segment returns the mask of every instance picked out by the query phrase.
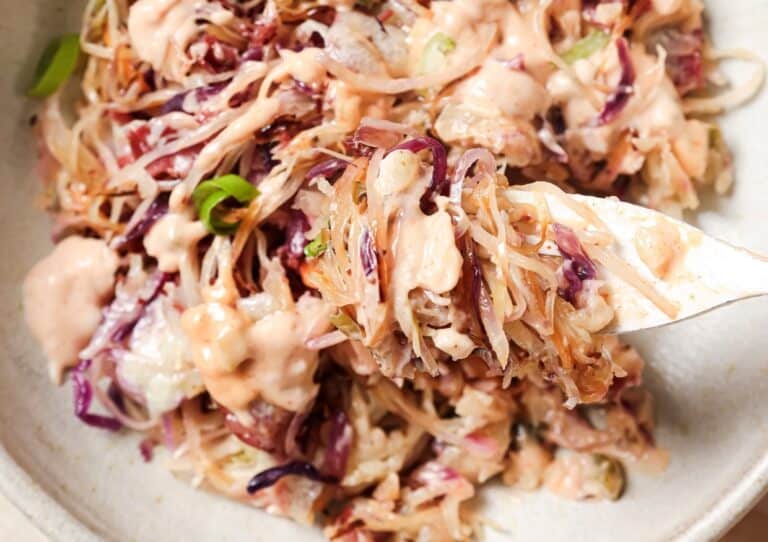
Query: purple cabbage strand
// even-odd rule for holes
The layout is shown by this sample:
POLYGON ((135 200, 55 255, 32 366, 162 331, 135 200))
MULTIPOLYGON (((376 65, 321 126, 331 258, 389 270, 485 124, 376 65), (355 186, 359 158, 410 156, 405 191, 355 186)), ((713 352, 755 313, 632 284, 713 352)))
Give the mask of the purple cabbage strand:
POLYGON ((333 416, 331 420, 328 449, 326 449, 323 464, 323 471, 329 476, 339 479, 343 478, 346 473, 348 460, 351 449, 353 434, 353 429, 344 410, 339 410, 333 416))
POLYGON ((616 44, 618 56, 621 68, 621 76, 618 86, 608 98, 603 109, 594 122, 598 127, 612 122, 623 111, 634 91, 634 85, 636 74, 631 58, 627 42, 624 38, 620 38, 616 44))
POLYGON ((449 183, 447 177, 447 155, 445 147, 436 139, 426 136, 420 136, 403 142, 390 149, 387 155, 396 150, 406 150, 415 153, 428 149, 431 151, 433 159, 433 168, 431 181, 421 199, 420 204, 422 211, 428 214, 434 212, 435 208, 434 199, 437 195, 448 195, 449 183))
POLYGON ((168 212, 168 201, 169 197, 168 193, 162 193, 150 204, 144 215, 129 231, 124 234, 117 247, 118 251, 128 249, 144 237, 144 236, 158 220, 168 212))
POLYGON ((75 368, 72 374, 74 397, 74 412, 77 417, 87 425, 114 432, 122 429, 122 423, 118 420, 112 417, 95 414, 89 412, 91 403, 93 398, 93 392, 90 381, 86 374, 91 364, 91 360, 82 360, 75 368))
POLYGON ((568 227, 558 224, 554 224, 553 229, 555 236, 555 242, 565 259, 561 269, 566 285, 558 289, 558 294, 571 303, 575 304, 577 295, 583 288, 583 281, 597 278, 597 270, 595 265, 584 251, 575 233, 568 227))
POLYGON ((378 269, 378 258, 372 235, 370 231, 366 229, 361 236, 360 253, 361 262, 363 267, 364 274, 369 281, 372 281, 378 269))
POLYGON ((302 476, 319 482, 331 484, 338 483, 338 479, 334 477, 321 474, 312 464, 302 461, 294 461, 289 463, 271 468, 256 474, 249 482, 246 489, 249 494, 253 494, 260 490, 270 487, 287 475, 302 476))
POLYGON ((336 158, 331 159, 320 162, 312 167, 307 173, 306 178, 310 180, 318 176, 322 176, 329 180, 337 173, 344 170, 350 164, 347 161, 336 158))

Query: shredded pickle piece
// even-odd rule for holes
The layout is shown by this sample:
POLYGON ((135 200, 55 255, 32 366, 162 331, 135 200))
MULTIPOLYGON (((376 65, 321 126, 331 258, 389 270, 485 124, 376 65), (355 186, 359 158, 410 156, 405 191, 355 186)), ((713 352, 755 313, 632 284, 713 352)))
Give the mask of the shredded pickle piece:
POLYGON ((578 41, 570 48, 561 55, 562 59, 568 64, 572 64, 578 60, 584 59, 589 57, 598 51, 606 47, 610 41, 610 34, 600 30, 593 30, 586 36, 578 41))

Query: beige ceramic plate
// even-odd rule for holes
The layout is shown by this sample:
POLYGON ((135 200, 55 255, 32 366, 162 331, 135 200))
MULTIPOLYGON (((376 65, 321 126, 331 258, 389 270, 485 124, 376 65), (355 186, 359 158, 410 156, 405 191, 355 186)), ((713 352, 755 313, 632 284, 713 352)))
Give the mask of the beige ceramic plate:
MULTIPOLYGON (((35 105, 20 97, 19 89, 28 81, 37 56, 50 35, 77 29, 80 3, 72 0, 0 0, 0 110, 0 343, 3 347, 0 374, 0 486, 41 529, 55 540, 78 541, 104 538, 125 541, 185 540, 200 541, 320 540, 318 532, 193 489, 169 475, 158 461, 148 466, 141 463, 134 436, 105 434, 79 424, 73 416, 70 389, 54 389, 47 380, 43 359, 22 324, 19 286, 26 269, 49 248, 47 220, 31 206, 39 186, 34 176, 34 143, 28 121, 35 105)), ((717 537, 757 499, 768 481, 768 301, 758 299, 730 307, 676 327, 631 337, 651 362, 646 377, 658 400, 659 441, 672 452, 672 463, 664 477, 648 478, 633 472, 627 496, 618 503, 569 503, 543 493, 523 494, 495 487, 484 493, 488 516, 509 531, 505 534, 489 533, 491 540, 540 540, 558 542, 705 540, 717 537)), ((706 205, 696 220, 706 230, 732 242, 768 253, 768 92, 758 100, 726 117, 724 134, 734 147, 739 179, 733 196, 706 205)), ((741 46, 768 53, 768 2, 764 0, 709 0, 709 11, 716 45, 741 46)), ((741 66, 732 66, 731 74, 745 76, 741 66)))

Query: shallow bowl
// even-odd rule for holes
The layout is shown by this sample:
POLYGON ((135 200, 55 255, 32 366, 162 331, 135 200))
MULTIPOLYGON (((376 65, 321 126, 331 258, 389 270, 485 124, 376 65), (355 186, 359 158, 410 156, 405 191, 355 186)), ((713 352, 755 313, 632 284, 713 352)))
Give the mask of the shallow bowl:
MULTIPOLYGON (((71 541, 97 540, 144 541, 171 540, 202 541, 321 540, 319 532, 189 487, 163 470, 162 458, 147 466, 140 459, 135 435, 108 435, 82 425, 72 415, 71 390, 50 385, 40 352, 21 322, 20 282, 29 266, 49 249, 48 221, 32 204, 40 186, 35 177, 35 144, 29 120, 37 105, 23 98, 20 91, 30 80, 35 61, 50 36, 77 29, 81 2, 62 0, 4 1, 0 26, 0 112, 0 188, 0 343, 4 347, 0 367, 0 487, 51 539, 71 541)), ((768 483, 768 301, 756 298, 676 326, 629 337, 650 361, 645 376, 657 399, 660 444, 672 453, 669 470, 658 478, 631 472, 627 494, 617 503, 577 503, 562 501, 544 492, 528 494, 493 486, 482 493, 487 515, 505 530, 488 532, 488 540, 593 542, 620 540, 624 542, 699 541, 716 539, 758 499, 768 483)), ((723 118, 724 135, 734 149, 738 179, 733 193, 724 199, 704 198, 701 212, 690 218, 707 231, 735 243, 768 253, 768 150, 764 128, 768 131, 768 93, 723 118)), ((768 52, 768 2, 764 0, 709 0, 709 19, 715 45, 768 52)), ((728 74, 743 81, 750 69, 739 64, 725 67, 728 74)))

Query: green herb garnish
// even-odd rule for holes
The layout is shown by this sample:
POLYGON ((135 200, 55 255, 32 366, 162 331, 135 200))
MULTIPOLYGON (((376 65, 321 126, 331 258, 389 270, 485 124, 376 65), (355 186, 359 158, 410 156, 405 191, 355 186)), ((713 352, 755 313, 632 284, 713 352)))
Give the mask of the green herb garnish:
POLYGON ((432 73, 441 69, 446 60, 446 56, 456 48, 456 43, 454 39, 442 32, 438 32, 432 36, 426 44, 423 50, 420 67, 420 72, 423 74, 432 73))
POLYGON ((70 34, 58 38, 48 45, 40 59, 35 74, 35 84, 26 92, 29 97, 43 98, 52 94, 66 81, 73 72, 77 64, 80 48, 78 34, 70 34))
POLYGON ((201 221, 210 232, 217 235, 227 235, 233 233, 237 228, 240 222, 230 222, 223 220, 220 205, 231 198, 242 204, 248 204, 259 195, 259 191, 244 178, 235 174, 230 174, 204 181, 197 186, 193 192, 192 199, 201 221))
POLYGON ((304 247, 304 253, 307 258, 315 258, 319 257, 324 254, 327 249, 327 244, 322 233, 304 247))

